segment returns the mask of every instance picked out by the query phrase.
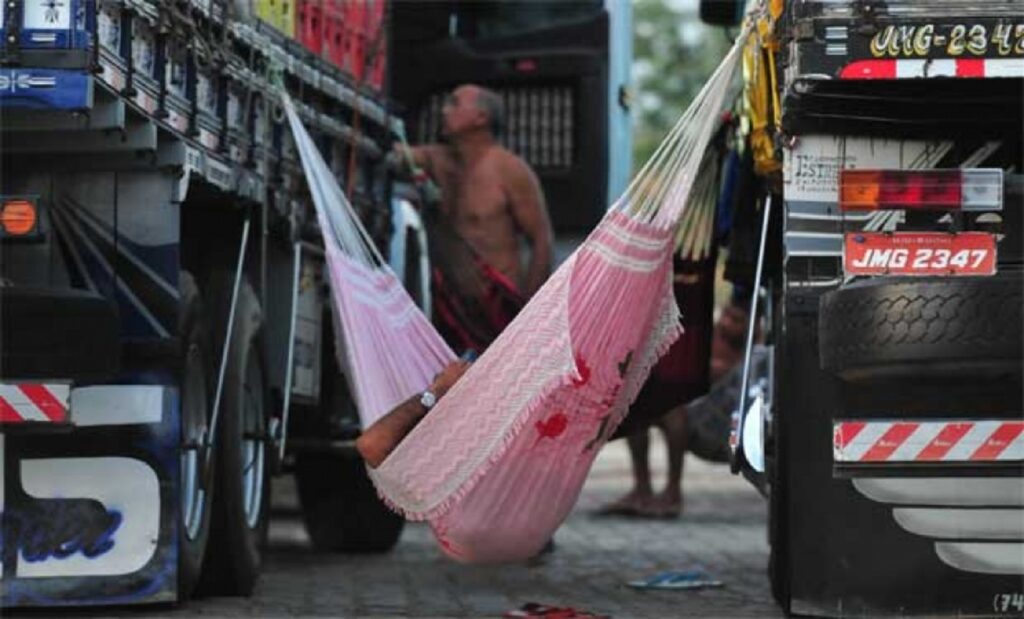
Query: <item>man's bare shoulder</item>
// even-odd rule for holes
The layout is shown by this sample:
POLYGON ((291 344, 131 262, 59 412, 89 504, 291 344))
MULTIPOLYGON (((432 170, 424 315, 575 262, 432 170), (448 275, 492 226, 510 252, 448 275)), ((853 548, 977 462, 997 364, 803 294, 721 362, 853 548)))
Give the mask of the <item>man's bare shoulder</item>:
POLYGON ((521 181, 534 181, 536 178, 536 174, 528 163, 522 158, 513 152, 503 147, 499 147, 497 161, 504 177, 510 180, 521 181))

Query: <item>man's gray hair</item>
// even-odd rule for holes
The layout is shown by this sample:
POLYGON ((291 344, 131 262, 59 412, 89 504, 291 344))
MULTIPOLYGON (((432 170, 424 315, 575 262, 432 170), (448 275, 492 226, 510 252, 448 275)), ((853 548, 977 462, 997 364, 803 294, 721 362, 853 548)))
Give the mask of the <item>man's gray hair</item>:
POLYGON ((477 107, 486 113, 488 117, 489 125, 490 130, 493 136, 497 137, 501 135, 504 129, 504 105, 502 97, 494 91, 483 87, 477 86, 477 92, 476 103, 477 107))

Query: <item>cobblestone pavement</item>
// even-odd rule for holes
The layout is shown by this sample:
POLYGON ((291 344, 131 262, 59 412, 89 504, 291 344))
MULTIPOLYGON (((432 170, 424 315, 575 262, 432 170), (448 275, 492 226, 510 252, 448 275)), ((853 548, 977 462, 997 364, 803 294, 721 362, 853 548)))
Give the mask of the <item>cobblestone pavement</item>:
MULTIPOLYGON (((630 484, 628 453, 622 440, 607 447, 598 460, 573 514, 555 536, 557 550, 537 566, 464 566, 442 558, 424 524, 408 525, 395 551, 384 556, 352 557, 318 554, 309 547, 287 478, 279 480, 275 488, 275 514, 271 529, 269 555, 262 580, 253 599, 213 598, 194 600, 174 611, 162 610, 154 614, 184 616, 495 617, 530 601, 559 606, 571 606, 617 617, 781 617, 771 599, 766 573, 765 502, 745 481, 730 475, 725 467, 689 458, 684 483, 686 504, 683 516, 676 521, 644 521, 592 516, 598 506, 623 494, 630 484), (651 576, 660 570, 700 567, 725 584, 723 588, 688 591, 636 591, 625 586, 626 581, 651 576)), ((656 442, 651 461, 663 462, 663 452, 656 442)), ((132 612, 130 616, 146 616, 149 612, 132 612)))

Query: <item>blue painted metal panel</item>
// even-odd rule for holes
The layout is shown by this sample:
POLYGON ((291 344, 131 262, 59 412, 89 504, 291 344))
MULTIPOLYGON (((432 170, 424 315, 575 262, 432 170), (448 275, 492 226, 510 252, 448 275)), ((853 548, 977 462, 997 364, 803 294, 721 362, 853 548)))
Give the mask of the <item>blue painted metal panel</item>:
POLYGON ((176 330, 178 305, 179 245, 177 241, 179 210, 178 204, 161 202, 155 199, 146 200, 148 184, 143 174, 135 175, 124 173, 109 181, 118 197, 115 203, 86 203, 76 200, 76 192, 88 190, 75 182, 83 178, 69 174, 62 183, 66 193, 53 203, 52 212, 59 225, 58 237, 65 246, 73 248, 81 260, 68 262, 69 270, 81 279, 90 279, 102 295, 116 301, 119 309, 121 337, 133 340, 168 337, 176 330), (76 273, 81 267, 86 273, 76 273))
POLYGON ((90 43, 90 31, 94 23, 95 3, 88 0, 23 0, 20 17, 19 46, 25 49, 86 49, 90 43))
POLYGON ((88 73, 81 71, 19 67, 0 67, 0 109, 21 109, 84 110, 91 107, 93 90, 92 78, 88 73))

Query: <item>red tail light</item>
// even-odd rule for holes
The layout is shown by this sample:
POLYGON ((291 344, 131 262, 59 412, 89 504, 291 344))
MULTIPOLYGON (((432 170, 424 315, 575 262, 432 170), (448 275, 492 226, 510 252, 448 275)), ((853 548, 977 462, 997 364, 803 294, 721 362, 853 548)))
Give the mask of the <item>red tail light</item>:
POLYGON ((905 170, 869 170, 848 169, 840 171, 840 205, 842 210, 914 209, 929 210, 959 210, 982 211, 1002 209, 1003 172, 999 169, 905 170))

